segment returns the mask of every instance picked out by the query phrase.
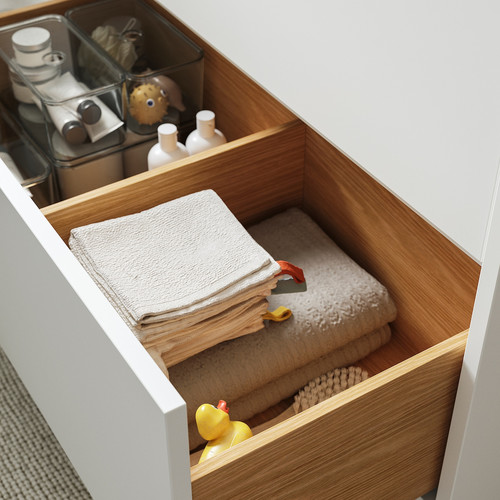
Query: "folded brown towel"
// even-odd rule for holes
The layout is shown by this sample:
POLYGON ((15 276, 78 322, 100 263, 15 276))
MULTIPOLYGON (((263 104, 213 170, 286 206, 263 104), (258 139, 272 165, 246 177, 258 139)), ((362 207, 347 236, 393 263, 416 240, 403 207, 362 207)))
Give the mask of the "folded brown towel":
MULTIPOLYGON (((248 394, 234 401, 228 401, 223 393, 219 399, 227 400, 232 420, 244 421, 291 396, 309 381, 328 371, 355 363, 388 342, 390 340, 391 334, 389 326, 385 326, 369 334, 365 335, 330 353, 302 367, 295 369, 248 394)), ((190 449, 194 449, 205 442, 197 431, 196 422, 192 420, 189 424, 189 437, 190 449)), ((206 403, 216 404, 218 400, 200 400, 199 403, 193 403, 196 408, 201 404, 206 403)))

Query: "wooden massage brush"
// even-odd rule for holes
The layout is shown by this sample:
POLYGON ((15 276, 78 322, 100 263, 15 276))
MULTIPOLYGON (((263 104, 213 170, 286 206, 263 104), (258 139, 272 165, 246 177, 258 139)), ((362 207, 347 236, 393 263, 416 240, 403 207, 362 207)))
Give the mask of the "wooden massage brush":
POLYGON ((368 372, 359 367, 349 366, 335 369, 315 378, 295 394, 293 404, 279 415, 263 423, 252 428, 253 435, 255 435, 315 405, 320 403, 368 378, 368 372))

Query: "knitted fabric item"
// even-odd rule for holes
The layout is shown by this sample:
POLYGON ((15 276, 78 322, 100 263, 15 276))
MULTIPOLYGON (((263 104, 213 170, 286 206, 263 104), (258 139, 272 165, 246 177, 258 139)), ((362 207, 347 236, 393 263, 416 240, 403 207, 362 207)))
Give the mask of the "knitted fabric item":
MULTIPOLYGON (((281 377, 287 378, 298 369, 383 327, 396 318, 396 308, 386 288, 342 251, 326 233, 307 215, 299 209, 290 209, 249 228, 249 233, 274 258, 291 262, 303 269, 307 282, 307 291, 293 294, 275 295, 268 297, 270 311, 284 305, 293 311, 292 317, 283 323, 270 323, 261 331, 219 344, 169 368, 170 380, 186 402, 189 422, 194 422, 194 415, 199 405, 224 399, 234 406, 235 402, 281 377)), ((289 388, 291 395, 310 379, 308 378, 289 388)), ((346 361, 351 364, 359 361, 359 357, 346 361)), ((345 366, 346 359, 339 364, 330 367, 345 366)), ((323 372, 309 374, 312 379, 323 372)))
POLYGON ((5 500, 40 500, 44 499, 57 500, 86 500, 91 498, 85 487, 24 386, 3 351, 0 348, 0 499, 5 500))
POLYGON ((205 190, 167 202, 141 212, 72 229, 69 241, 70 248, 91 276, 106 293, 111 302, 130 324, 139 328, 133 330, 141 341, 147 337, 147 326, 188 317, 209 307, 224 303, 253 287, 265 286, 280 271, 280 267, 263 248, 257 244, 214 191, 205 190))

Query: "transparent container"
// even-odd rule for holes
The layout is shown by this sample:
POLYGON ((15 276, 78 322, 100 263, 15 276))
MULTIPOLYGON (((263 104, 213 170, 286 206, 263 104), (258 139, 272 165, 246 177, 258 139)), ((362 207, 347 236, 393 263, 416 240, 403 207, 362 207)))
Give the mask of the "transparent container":
POLYGON ((67 161, 67 148, 61 148, 59 138, 70 146, 86 146, 82 148, 74 147, 71 160, 82 160, 80 155, 90 157, 124 142, 124 90, 125 74, 120 67, 103 57, 102 52, 64 17, 57 15, 47 15, 0 28, 0 63, 5 63, 10 85, 3 87, 0 98, 12 115, 16 116, 26 131, 53 161, 67 161), (93 64, 88 64, 79 56, 83 50, 93 64), (48 33, 48 41, 39 33, 48 33), (34 32, 38 36, 30 39, 34 32))
POLYGON ((185 138, 187 134, 194 126, 196 113, 202 108, 203 86, 203 50, 147 5, 139 0, 106 0, 71 9, 65 15, 96 44, 105 56, 119 64, 126 74, 127 100, 127 128, 135 133, 144 135, 155 134, 160 123, 172 123, 177 126, 180 138, 185 138))
MULTIPOLYGON (((61 199, 67 199, 120 180, 124 178, 123 167, 122 148, 116 148, 101 154, 95 154, 90 157, 85 157, 85 161, 77 160, 58 161, 54 163, 54 170, 61 199)), ((73 154, 74 148, 72 147, 65 150, 69 157, 73 154)), ((87 145, 77 146, 77 150, 82 147, 87 145)))
POLYGON ((0 125, 0 158, 33 200, 40 208, 58 201, 59 199, 50 162, 36 145, 8 116, 4 109, 0 105, 0 111, 2 118, 0 125))

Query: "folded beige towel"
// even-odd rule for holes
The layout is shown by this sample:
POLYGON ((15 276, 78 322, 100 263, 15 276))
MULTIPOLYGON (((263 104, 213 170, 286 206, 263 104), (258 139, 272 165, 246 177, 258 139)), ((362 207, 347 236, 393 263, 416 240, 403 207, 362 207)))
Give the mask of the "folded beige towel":
POLYGON ((215 316, 167 336, 163 335, 153 340, 142 341, 144 346, 147 350, 154 349, 161 354, 162 363, 167 368, 178 363, 203 350, 209 348, 218 343, 260 330, 263 326, 263 315, 267 312, 268 302, 263 298, 254 298, 240 304, 235 305, 215 316))
MULTIPOLYGON (((206 308, 224 304, 230 307, 235 304, 228 302, 252 287, 259 295, 273 287, 274 277, 281 267, 249 235, 215 192, 207 190, 180 198, 139 213, 78 228, 72 230, 69 243, 73 252, 127 322, 141 341, 148 336, 148 325, 152 325, 152 333, 157 332, 158 323, 191 317, 206 308)), ((168 326, 165 333, 177 330, 168 326)))
MULTIPOLYGON (((224 302, 214 304, 178 318, 171 319, 141 326, 130 325, 125 317, 124 318, 137 336, 141 338, 143 343, 154 343, 158 340, 166 338, 167 333, 169 337, 175 336, 179 331, 195 326, 201 322, 215 317, 227 311, 228 309, 237 305, 246 303, 250 300, 257 299, 259 300, 264 299, 270 295, 272 289, 276 286, 277 278, 273 277, 263 284, 250 287, 238 293, 232 297, 227 298, 224 302)), ((260 328, 264 327, 262 322, 260 328)))
MULTIPOLYGON (((220 398, 227 401, 232 420, 245 421, 257 414, 262 412, 294 394, 309 381, 328 371, 355 363, 388 342, 391 336, 389 325, 385 326, 369 334, 363 336, 330 353, 325 355, 302 367, 295 369, 248 394, 234 401, 228 401, 222 393, 217 400, 190 401, 190 405, 196 410, 200 404, 207 403, 216 404, 220 398)), ((205 442, 197 431, 196 423, 193 419, 189 424, 189 433, 190 449, 194 449, 205 442)))
MULTIPOLYGON (((268 298, 271 310, 283 304, 293 310, 293 316, 284 323, 270 323, 260 331, 222 343, 196 355, 169 369, 170 379, 187 403, 189 421, 193 421, 198 404, 225 399, 230 407, 237 400, 282 377, 287 377, 296 370, 324 356, 369 333, 384 327, 396 318, 396 308, 386 289, 344 253, 319 227, 312 219, 299 209, 292 209, 249 228, 249 233, 274 257, 292 262, 304 270, 308 291, 294 294, 274 295, 268 298)), ((355 362, 359 359, 349 359, 349 363, 355 362)), ((299 383, 293 390, 301 388, 299 383)))

